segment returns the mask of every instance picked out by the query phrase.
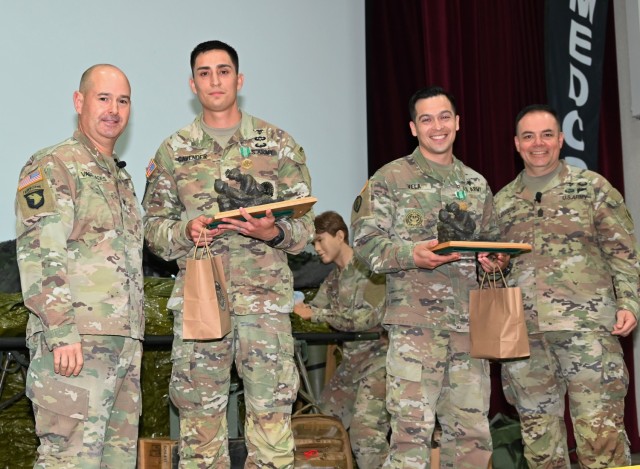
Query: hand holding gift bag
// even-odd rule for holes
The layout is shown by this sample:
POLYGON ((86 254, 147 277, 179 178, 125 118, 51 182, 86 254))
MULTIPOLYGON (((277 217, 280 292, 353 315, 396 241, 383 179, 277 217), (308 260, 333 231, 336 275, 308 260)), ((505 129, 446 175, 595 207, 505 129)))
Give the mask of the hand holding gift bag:
POLYGON ((469 305, 470 309, 470 334, 471 348, 470 355, 475 358, 500 359, 509 359, 526 357, 530 355, 528 335, 524 314, 521 288, 517 287, 508 287, 501 270, 500 275, 504 288, 498 288, 497 282, 495 278, 487 280, 488 288, 483 288, 488 273, 484 273, 479 289, 470 291, 469 305))
POLYGON ((183 312, 183 339, 190 339, 203 340, 220 339, 231 331, 230 312, 226 281, 221 256, 213 256, 209 248, 205 228, 200 233, 193 257, 186 260, 186 268, 183 299, 184 303, 183 312), (198 250, 197 246, 204 232, 205 245, 201 251, 200 259, 197 256, 198 250))

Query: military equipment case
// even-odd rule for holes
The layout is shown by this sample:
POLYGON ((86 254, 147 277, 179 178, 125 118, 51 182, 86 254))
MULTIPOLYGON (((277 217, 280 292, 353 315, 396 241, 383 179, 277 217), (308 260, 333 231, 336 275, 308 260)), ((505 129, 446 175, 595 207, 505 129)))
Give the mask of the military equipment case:
POLYGON ((349 437, 341 421, 336 418, 319 414, 297 414, 292 417, 292 431, 295 443, 294 467, 303 469, 353 469, 353 462, 349 437))

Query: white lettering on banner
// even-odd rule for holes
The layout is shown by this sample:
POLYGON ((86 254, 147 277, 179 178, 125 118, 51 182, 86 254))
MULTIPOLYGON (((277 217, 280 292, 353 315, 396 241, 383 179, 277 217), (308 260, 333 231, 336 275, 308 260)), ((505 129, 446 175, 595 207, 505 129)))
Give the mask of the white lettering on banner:
POLYGON ((575 59, 584 64, 590 66, 592 62, 590 57, 578 51, 579 47, 591 52, 591 40, 592 36, 591 31, 588 27, 581 25, 572 19, 570 28, 569 43, 570 56, 575 59), (587 38, 587 39, 580 37, 580 33, 587 38))
POLYGON ((593 24, 593 18, 596 0, 570 0, 570 7, 571 11, 576 12, 576 5, 578 8, 578 13, 581 17, 586 18, 588 14, 590 23, 593 24))
POLYGON ((575 103, 577 107, 581 107, 586 103, 589 96, 589 85, 586 77, 582 71, 570 64, 570 68, 569 85, 570 85, 569 96, 575 103), (577 87, 577 93, 575 92, 577 87))
POLYGON ((564 143, 575 150, 584 151, 585 146, 584 141, 576 138, 574 131, 576 124, 581 134, 584 130, 582 121, 577 110, 573 110, 567 114, 563 120, 562 125, 564 136, 564 143))
MULTIPOLYGON (((562 123, 562 128, 565 138, 565 144, 572 149, 579 151, 584 151, 585 145, 583 137, 584 129, 583 122, 578 109, 585 105, 589 98, 589 84, 585 73, 579 68, 581 64, 588 67, 592 65, 592 60, 590 56, 592 43, 592 29, 572 18, 569 35, 569 54, 570 58, 569 69, 569 83, 568 96, 575 104, 576 109, 569 111, 565 116, 562 123)), ((570 0, 570 10, 579 16, 578 20, 587 18, 592 24, 596 0, 570 0)))

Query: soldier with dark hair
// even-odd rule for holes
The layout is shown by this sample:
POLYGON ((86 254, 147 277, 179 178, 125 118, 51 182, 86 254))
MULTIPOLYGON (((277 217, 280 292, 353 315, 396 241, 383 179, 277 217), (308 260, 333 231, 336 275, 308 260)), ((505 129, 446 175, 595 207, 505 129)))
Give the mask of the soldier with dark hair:
MULTIPOLYGON (((516 118, 515 145, 524 162, 525 169, 497 194, 495 201, 503 240, 507 242, 530 243, 534 249, 513 258, 509 283, 522 288, 531 354, 529 359, 502 363, 502 378, 506 397, 518 410, 527 461, 531 467, 570 468, 570 462, 564 420, 566 395, 568 393, 580 467, 604 468, 631 465, 629 444, 624 425, 624 399, 628 388, 629 378, 618 336, 628 336, 636 328, 640 305, 638 296, 639 264, 634 225, 621 194, 601 174, 571 166, 559 157, 564 138, 556 111, 545 105, 532 105, 524 108, 516 118)), ((480 255, 484 270, 491 271, 498 266, 488 256, 480 255)), ((499 254, 496 261, 504 271, 510 260, 508 254, 499 254)))
POLYGON ((244 220, 227 219, 212 229, 207 228, 215 214, 228 208, 219 204, 214 186, 232 188, 239 197, 255 198, 259 188, 273 187, 273 194, 256 196, 284 200, 310 196, 311 182, 304 151, 288 133, 239 109, 237 97, 245 79, 238 69, 238 55, 232 47, 220 41, 208 41, 196 46, 191 55, 191 88, 201 104, 202 112, 192 123, 173 134, 162 143, 147 170, 148 184, 143 203, 145 211, 145 233, 150 249, 165 260, 177 259, 180 269, 168 307, 174 311, 173 369, 169 393, 180 414, 180 467, 228 467, 230 463, 227 441, 226 411, 233 362, 243 382, 246 408, 245 432, 248 457, 245 467, 292 468, 294 443, 289 420, 299 385, 299 376, 293 359, 294 345, 289 314, 293 308, 293 276, 287 264, 287 253, 298 254, 306 246, 313 232, 313 212, 296 219, 276 218, 269 209, 262 218, 253 217, 240 207, 244 220), (211 251, 222 257, 232 309, 232 331, 221 340, 201 341, 184 340, 182 334, 183 289, 186 260, 197 248, 196 243, 202 230, 206 232, 211 251))
POLYGON ((318 292, 309 305, 297 304, 294 308, 294 312, 304 318, 317 322, 327 322, 337 330, 350 332, 377 331, 382 336, 376 340, 345 342, 343 346, 343 359, 331 380, 324 388, 320 401, 320 408, 327 414, 340 418, 349 432, 351 446, 359 468, 381 468, 388 453, 387 434, 389 430, 389 415, 385 408, 386 375, 385 365, 388 340, 385 332, 379 324, 384 314, 385 284, 385 275, 374 274, 355 256, 349 242, 348 228, 339 213, 329 211, 318 215, 315 220, 316 235, 312 244, 324 264, 334 263, 335 267, 320 286, 318 292))
POLYGON ((390 453, 384 468, 429 467, 431 440, 437 418, 442 428, 441 461, 447 467, 476 469, 487 466, 492 450, 488 418, 490 386, 488 361, 470 357, 468 297, 470 290, 478 287, 475 255, 468 253, 435 254, 431 249, 439 242, 437 228, 439 211, 454 202, 465 203, 475 226, 471 236, 483 239, 493 239, 498 234, 491 191, 485 179, 453 155, 453 145, 460 122, 452 96, 438 86, 417 90, 410 100, 410 130, 418 140, 418 146, 412 154, 395 160, 379 169, 370 179, 354 205, 354 250, 373 272, 386 274, 387 306, 383 322, 389 331, 389 350, 387 360, 387 408, 390 412, 392 429, 390 453))

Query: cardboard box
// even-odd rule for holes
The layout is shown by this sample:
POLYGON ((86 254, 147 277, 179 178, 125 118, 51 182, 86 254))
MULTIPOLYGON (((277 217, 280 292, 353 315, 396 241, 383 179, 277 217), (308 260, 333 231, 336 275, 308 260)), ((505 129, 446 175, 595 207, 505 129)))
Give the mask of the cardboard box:
POLYGON ((178 441, 167 438, 140 438, 138 445, 138 469, 171 469, 178 468, 178 441))

